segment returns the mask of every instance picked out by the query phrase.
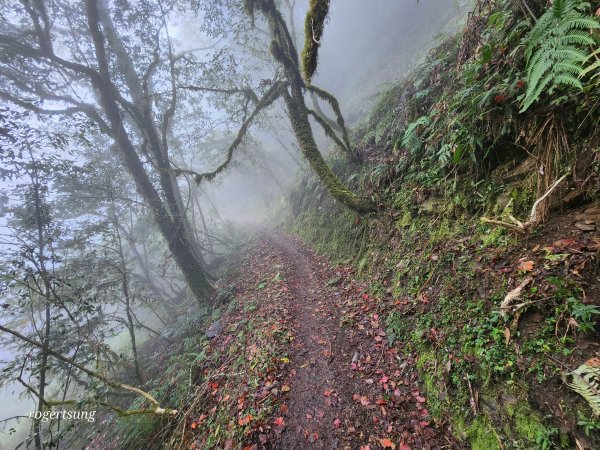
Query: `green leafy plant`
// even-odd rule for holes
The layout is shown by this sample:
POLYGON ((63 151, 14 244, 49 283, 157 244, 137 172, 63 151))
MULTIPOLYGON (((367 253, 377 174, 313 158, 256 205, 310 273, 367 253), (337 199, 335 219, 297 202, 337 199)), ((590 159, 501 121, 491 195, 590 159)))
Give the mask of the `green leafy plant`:
POLYGON ((542 430, 538 431, 536 437, 536 443, 540 450, 547 450, 554 447, 553 446, 555 438, 559 436, 559 430, 556 428, 549 428, 542 430))
POLYGON ((595 305, 588 305, 584 304, 575 298, 571 297, 567 299, 567 305, 572 318, 576 320, 578 324, 578 330, 584 332, 594 331, 595 323, 594 316, 600 315, 600 309, 595 305))
POLYGON ((552 6, 541 16, 525 39, 527 89, 521 104, 520 112, 524 112, 535 102, 539 99, 542 92, 546 91, 551 94, 560 87, 568 87, 580 90, 584 87, 578 78, 583 70, 583 64, 588 58, 587 46, 594 44, 595 40, 590 33, 590 29, 597 29, 600 25, 595 18, 582 12, 590 5, 579 0, 555 0, 552 6))
POLYGON ((594 419, 589 418, 584 415, 579 411, 577 425, 582 428, 588 437, 592 432, 600 430, 600 422, 594 419))
POLYGON ((408 125, 401 140, 401 145, 406 148, 412 153, 414 153, 420 149, 422 144, 417 134, 417 130, 419 126, 426 126, 430 124, 430 120, 428 116, 421 116, 416 120, 408 125))
POLYGON ((392 311, 386 319, 387 328, 386 333, 387 338, 390 345, 393 345, 395 341, 399 340, 403 337, 406 336, 408 325, 406 322, 406 318, 401 314, 397 312, 392 311))

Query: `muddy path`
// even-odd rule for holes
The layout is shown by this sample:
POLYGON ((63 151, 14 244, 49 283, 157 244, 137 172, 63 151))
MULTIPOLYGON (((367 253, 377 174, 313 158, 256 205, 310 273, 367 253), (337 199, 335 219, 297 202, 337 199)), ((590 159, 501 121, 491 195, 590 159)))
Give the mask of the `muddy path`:
POLYGON ((401 353, 387 342, 384 318, 379 315, 377 301, 368 294, 366 286, 356 281, 350 268, 334 268, 324 259, 317 256, 301 241, 279 233, 272 233, 264 235, 283 261, 283 274, 292 294, 285 301, 284 307, 288 310, 294 337, 289 350, 289 363, 285 377, 289 389, 283 410, 284 425, 277 429, 270 444, 278 449, 418 449, 459 448, 445 421, 433 421, 427 408, 427 400, 421 393, 415 365, 415 355, 401 353))

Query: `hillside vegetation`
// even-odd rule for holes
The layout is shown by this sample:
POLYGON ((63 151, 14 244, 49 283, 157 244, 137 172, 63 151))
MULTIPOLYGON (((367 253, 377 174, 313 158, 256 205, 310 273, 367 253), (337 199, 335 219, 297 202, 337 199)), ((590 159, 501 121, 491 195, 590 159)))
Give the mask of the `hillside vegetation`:
POLYGON ((354 265, 379 301, 379 314, 385 316, 387 339, 403 353, 415 356, 437 421, 449 417, 456 437, 473 448, 595 448, 598 444, 598 334, 597 321, 600 314, 599 268, 597 258, 599 246, 600 87, 598 75, 598 2, 554 1, 549 7, 545 2, 479 1, 462 33, 445 39, 409 77, 386 90, 372 113, 353 132, 367 162, 363 167, 336 161, 337 170, 355 185, 369 192, 384 212, 372 219, 344 211, 309 177, 292 193, 293 212, 287 226, 336 262, 354 265))

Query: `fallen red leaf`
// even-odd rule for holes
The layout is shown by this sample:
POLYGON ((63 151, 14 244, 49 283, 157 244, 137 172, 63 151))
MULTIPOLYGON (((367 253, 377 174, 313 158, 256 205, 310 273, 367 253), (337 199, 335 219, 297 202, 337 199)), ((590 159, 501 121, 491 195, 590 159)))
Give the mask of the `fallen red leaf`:
POLYGON ((275 425, 278 426, 284 426, 285 424, 284 418, 282 417, 277 417, 274 421, 275 425))
POLYGON ((379 441, 383 448, 390 448, 393 450, 395 450, 396 446, 390 439, 386 438, 382 439, 379 439, 379 441))
POLYGON ((517 270, 521 271, 528 272, 532 271, 534 266, 534 262, 530 260, 526 260, 528 261, 522 261, 517 268, 517 270))
POLYGON ((334 428, 339 429, 341 425, 341 422, 339 418, 336 418, 333 423, 334 424, 334 428))
POLYGON ((554 247, 558 249, 573 248, 577 249, 581 246, 576 240, 572 239, 561 239, 556 241, 551 245, 554 247))
POLYGON ((253 418, 253 416, 249 414, 239 419, 238 420, 238 424, 241 426, 247 425, 253 418))

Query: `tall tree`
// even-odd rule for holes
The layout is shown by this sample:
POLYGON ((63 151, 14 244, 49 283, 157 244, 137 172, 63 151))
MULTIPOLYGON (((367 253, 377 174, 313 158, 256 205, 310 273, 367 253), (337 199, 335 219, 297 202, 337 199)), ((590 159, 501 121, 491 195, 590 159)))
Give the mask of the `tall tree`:
POLYGON ((260 100, 254 95, 255 109, 246 119, 228 150, 226 161, 212 171, 196 174, 196 180, 212 179, 226 168, 258 113, 269 107, 281 96, 284 101, 286 114, 290 121, 292 130, 301 152, 311 168, 334 198, 354 211, 363 214, 375 212, 378 206, 372 199, 358 194, 349 189, 327 164, 315 140, 309 117, 313 118, 323 129, 326 135, 333 140, 340 149, 353 160, 357 159, 357 154, 350 143, 343 116, 336 98, 325 90, 311 84, 311 77, 316 69, 318 49, 329 5, 329 0, 311 0, 306 22, 306 41, 302 56, 303 62, 301 66, 296 47, 295 40, 274 0, 243 0, 244 8, 254 24, 256 11, 262 13, 268 27, 267 35, 270 39, 270 52, 273 59, 283 70, 283 76, 279 75, 279 69, 270 84, 270 88, 260 100), (316 110, 311 109, 306 105, 305 92, 329 104, 336 117, 335 122, 325 116, 314 99, 316 110))
MULTIPOLYGON (((59 419, 43 420, 41 416, 56 406, 83 401, 106 404, 107 393, 93 387, 90 379, 96 378, 111 387, 137 393, 156 406, 141 412, 164 414, 165 410, 159 407, 158 402, 137 388, 116 381, 123 373, 115 374, 114 361, 124 364, 106 344, 108 338, 116 335, 125 326, 132 341, 134 370, 142 378, 137 358, 134 327, 158 333, 138 321, 132 306, 135 294, 129 280, 130 271, 127 265, 118 228, 68 202, 72 192, 62 182, 79 178, 88 170, 77 163, 64 134, 42 131, 50 121, 38 121, 34 130, 20 120, 32 114, 0 111, 0 179, 6 186, 10 182, 0 213, 4 225, 0 240, 0 290, 3 311, 0 332, 4 346, 7 333, 15 337, 14 358, 3 369, 0 385, 11 379, 20 383, 35 401, 37 410, 32 422, 32 441, 36 449, 59 447, 64 429, 59 419), (124 318, 105 315, 104 309, 123 314, 124 318), (73 388, 73 380, 85 387, 84 392, 73 388), (124 311, 114 308, 119 302, 125 306, 124 311), (110 252, 99 252, 97 248, 110 248, 110 252), (106 377, 107 369, 112 371, 113 379, 106 377), (61 158, 56 158, 56 150, 60 150, 61 158)), ((116 409, 124 415, 132 412, 116 409)))
POLYGON ((84 115, 114 140, 114 146, 150 211, 189 287, 199 301, 203 301, 215 291, 209 282, 199 244, 188 219, 177 180, 178 170, 170 157, 168 133, 179 101, 179 73, 188 73, 176 65, 190 55, 175 55, 169 34, 168 15, 175 6, 173 2, 146 0, 132 4, 121 0, 111 6, 108 0, 87 0, 75 2, 51 2, 22 0, 19 5, 9 1, 2 1, 2 9, 6 14, 0 21, 0 98, 21 108, 48 115, 84 115), (164 96, 154 91, 156 85, 168 91, 164 96))

